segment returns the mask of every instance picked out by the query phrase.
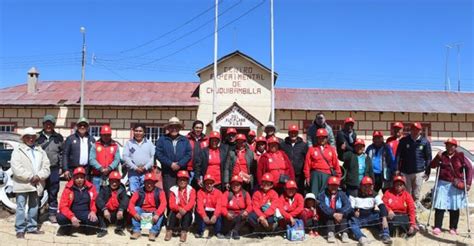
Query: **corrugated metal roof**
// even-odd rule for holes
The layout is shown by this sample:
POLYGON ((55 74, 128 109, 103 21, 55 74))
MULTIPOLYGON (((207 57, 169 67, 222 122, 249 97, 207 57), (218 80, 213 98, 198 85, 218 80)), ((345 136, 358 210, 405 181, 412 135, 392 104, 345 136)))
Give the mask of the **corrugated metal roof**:
MULTIPOLYGON (((440 113, 474 113, 474 92, 415 91, 351 90, 275 88, 275 109, 302 110, 340 111, 362 111, 440 113)), ((199 82, 129 82, 107 81, 88 81, 85 88, 86 98, 85 104, 99 106, 199 106, 199 98, 194 96, 199 85, 199 82)), ((38 83, 38 92, 34 94, 27 94, 27 88, 26 84, 8 88, 0 89, 0 105, 78 105, 80 94, 80 81, 51 81, 38 83)))

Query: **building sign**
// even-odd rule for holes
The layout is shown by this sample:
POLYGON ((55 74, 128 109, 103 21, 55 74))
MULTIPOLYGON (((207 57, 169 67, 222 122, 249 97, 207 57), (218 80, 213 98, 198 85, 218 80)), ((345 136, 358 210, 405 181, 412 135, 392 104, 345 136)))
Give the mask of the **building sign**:
POLYGON ((220 115, 217 118, 217 124, 218 128, 223 127, 249 128, 255 130, 258 128, 259 122, 252 116, 235 103, 235 104, 226 110, 220 115))
MULTIPOLYGON (((262 89, 249 87, 243 84, 248 84, 244 81, 263 81, 266 77, 261 73, 255 73, 253 67, 247 66, 242 67, 224 67, 223 70, 225 71, 217 76, 218 81, 231 82, 231 87, 218 87, 216 93, 217 94, 230 94, 253 95, 258 95, 262 94, 262 89)), ((213 87, 209 87, 205 89, 207 94, 213 94, 213 87)), ((210 73, 209 77, 213 80, 213 73, 210 73)))

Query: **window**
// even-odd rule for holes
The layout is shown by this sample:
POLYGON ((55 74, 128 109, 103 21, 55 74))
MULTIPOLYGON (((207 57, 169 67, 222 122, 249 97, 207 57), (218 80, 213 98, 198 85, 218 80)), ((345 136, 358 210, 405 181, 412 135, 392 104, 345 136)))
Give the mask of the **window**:
POLYGON ((165 135, 165 130, 163 127, 157 126, 146 126, 145 135, 146 138, 156 144, 157 140, 162 136, 165 135))
POLYGON ((90 125, 89 128, 89 135, 95 138, 96 140, 100 138, 100 131, 101 125, 90 125))
POLYGON ((14 132, 15 128, 15 125, 13 124, 4 124, 0 123, 0 132, 14 132))

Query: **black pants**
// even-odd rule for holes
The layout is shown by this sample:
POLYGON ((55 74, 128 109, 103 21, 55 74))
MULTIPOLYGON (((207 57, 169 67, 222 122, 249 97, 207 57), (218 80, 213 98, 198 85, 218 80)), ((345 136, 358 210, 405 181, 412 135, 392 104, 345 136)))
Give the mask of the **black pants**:
POLYGON ((313 219, 314 218, 309 218, 311 219, 308 219, 304 221, 305 229, 306 231, 316 229, 316 228, 318 225, 318 221, 313 219))
POLYGON ((113 222, 116 226, 115 230, 124 230, 126 221, 126 213, 124 210, 123 216, 124 217, 120 220, 117 219, 117 211, 111 212, 110 211, 111 217, 111 222, 104 218, 103 211, 98 211, 97 216, 98 216, 99 226, 102 230, 106 230, 108 225, 113 222))
MULTIPOLYGON (((305 178, 303 174, 301 175, 297 175, 295 178, 295 180, 297 184, 298 189, 298 193, 302 194, 303 195, 307 193, 306 190, 305 183, 304 185, 305 181, 305 178)), ((316 193, 315 195, 317 195, 316 193)))
MULTIPOLYGON (((73 211, 76 218, 80 220, 81 229, 83 229, 86 234, 92 234, 96 232, 97 230, 98 221, 94 222, 90 221, 88 218, 89 211, 73 211)), ((71 221, 62 214, 60 213, 58 214, 57 215, 57 221, 60 226, 59 231, 63 234, 71 234, 73 229, 73 227, 71 221)))
MULTIPOLYGON (((164 189, 167 201, 169 201, 169 197, 170 189, 171 187, 177 184, 177 180, 176 176, 173 176, 168 174, 164 174, 163 177, 163 181, 162 179, 163 185, 163 189, 164 189)), ((169 204, 168 202, 167 209, 168 207, 167 211, 170 211, 169 204)))
POLYGON ((245 223, 245 220, 243 220, 241 215, 239 214, 231 220, 229 220, 224 216, 222 216, 223 220, 223 233, 226 234, 230 232, 230 231, 234 231, 239 232, 241 228, 245 223))
POLYGON ((347 218, 343 218, 340 223, 336 223, 334 220, 334 218, 329 218, 325 216, 322 216, 320 221, 320 225, 322 225, 321 232, 323 235, 327 235, 329 232, 338 233, 346 232, 347 234, 348 224, 347 218))
POLYGON ((374 174, 374 189, 375 193, 377 193, 382 189, 383 185, 383 175, 381 174, 374 174))
MULTIPOLYGON (((449 229, 457 229, 457 226, 459 221, 460 211, 458 210, 449 210, 449 215, 450 213, 449 220, 449 229)), ((437 209, 435 209, 435 228, 442 228, 442 224, 445 210, 437 209)))
POLYGON ((346 185, 346 192, 347 196, 349 196, 358 197, 358 193, 359 187, 357 186, 346 185))
POLYGON ((395 235, 395 233, 397 229, 400 230, 401 233, 408 233, 409 230, 411 225, 410 226, 410 221, 408 215, 404 214, 396 214, 396 215, 392 220, 388 220, 389 225, 389 229, 391 236, 395 235))
POLYGON ((58 194, 60 186, 60 179, 59 170, 60 170, 59 166, 54 166, 56 167, 50 167, 50 175, 46 181, 46 187, 48 194, 48 207, 49 207, 48 211, 50 216, 56 216, 58 208, 58 194))
POLYGON ((176 231, 180 229, 182 230, 180 231, 189 231, 189 227, 191 226, 192 220, 192 214, 191 212, 187 212, 181 219, 178 219, 176 216, 177 213, 176 213, 172 211, 169 213, 167 229, 176 231))

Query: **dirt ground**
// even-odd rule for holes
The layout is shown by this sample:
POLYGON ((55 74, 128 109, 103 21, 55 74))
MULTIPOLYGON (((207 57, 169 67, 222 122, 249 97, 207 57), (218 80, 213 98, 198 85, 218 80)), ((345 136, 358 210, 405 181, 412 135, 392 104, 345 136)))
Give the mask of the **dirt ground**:
MULTIPOLYGON (((0 211, 0 246, 21 245, 83 245, 150 245, 155 244, 174 245, 181 244, 178 238, 174 238, 169 242, 164 242, 164 228, 155 242, 149 242, 146 235, 135 241, 129 239, 130 234, 127 231, 127 236, 118 236, 113 233, 113 228, 109 228, 109 234, 103 238, 99 239, 95 235, 91 236, 76 233, 69 237, 61 237, 55 235, 58 227, 47 222, 43 223, 41 230, 47 232, 43 235, 26 235, 26 240, 19 240, 15 238, 14 223, 14 215, 9 214, 5 211, 0 211)), ((467 234, 467 221, 465 212, 463 210, 460 217, 459 228, 460 235, 456 236, 452 236, 446 231, 439 236, 433 236, 430 228, 429 231, 422 230, 413 237, 408 239, 402 238, 393 238, 393 246, 410 245, 421 245, 425 246, 444 245, 474 245, 474 239, 470 238, 466 238, 467 234)), ((182 245, 190 245, 194 244, 203 245, 247 245, 251 246, 256 245, 309 245, 320 244, 327 245, 326 240, 320 236, 313 238, 306 235, 306 239, 302 242, 291 242, 279 236, 268 236, 263 239, 250 238, 242 237, 240 241, 230 240, 220 240, 214 237, 210 239, 195 239, 193 235, 189 232, 187 242, 182 245)), ((372 233, 366 230, 365 233, 371 241, 371 245, 384 245, 379 241, 377 241, 372 233)), ((423 224, 426 224, 429 212, 428 211, 417 215, 418 221, 423 224)), ((426 183, 423 188, 423 195, 434 185, 431 183, 426 183)), ((357 245, 356 241, 352 239, 351 243, 345 244, 338 240, 335 245, 357 245)), ((443 226, 447 226, 449 220, 446 212, 443 226)), ((470 201, 474 203, 474 194, 470 191, 470 201)), ((472 229, 474 217, 471 212, 470 220, 472 229)), ((430 224, 433 225, 434 212, 430 224)))

